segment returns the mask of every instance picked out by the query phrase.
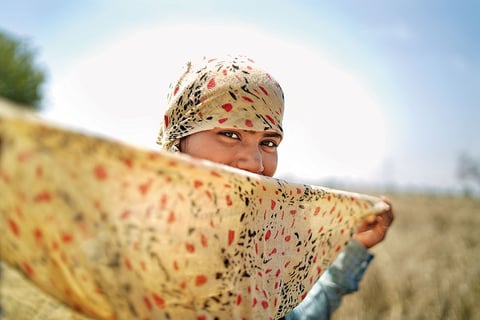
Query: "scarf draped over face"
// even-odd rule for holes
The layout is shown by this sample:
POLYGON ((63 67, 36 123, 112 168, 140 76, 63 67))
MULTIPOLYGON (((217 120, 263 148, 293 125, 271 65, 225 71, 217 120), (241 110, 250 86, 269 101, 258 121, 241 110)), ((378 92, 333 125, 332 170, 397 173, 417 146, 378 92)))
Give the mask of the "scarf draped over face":
POLYGON ((284 103, 283 93, 279 84, 265 71, 257 66, 253 60, 242 56, 235 56, 228 59, 211 59, 197 65, 188 63, 182 76, 171 85, 171 90, 167 97, 167 110, 164 116, 157 142, 164 150, 178 151, 179 139, 198 132, 215 128, 236 128, 246 130, 262 131, 271 130, 283 136, 282 122, 284 103))
MULTIPOLYGON (((45 122, 1 112, 7 104, 0 100, 0 257, 8 272, 2 272, 2 309, 8 319, 38 318, 29 315, 45 314, 56 319, 84 319, 80 314, 96 319, 278 319, 298 304, 348 241, 362 217, 383 211, 387 205, 376 197, 287 182, 258 175, 169 152, 155 152, 53 126, 45 122)), ((279 109, 257 108, 265 127, 280 131, 281 96, 274 82, 270 86, 264 88, 279 109)), ((267 94, 247 86, 263 102, 267 94)), ((244 92, 233 91, 238 101, 242 99, 244 92)))

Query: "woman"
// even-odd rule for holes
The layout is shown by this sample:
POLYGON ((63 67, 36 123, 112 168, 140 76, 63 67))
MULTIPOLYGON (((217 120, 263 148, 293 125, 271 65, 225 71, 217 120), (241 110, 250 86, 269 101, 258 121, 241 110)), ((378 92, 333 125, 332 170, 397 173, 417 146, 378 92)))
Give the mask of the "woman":
MULTIPOLYGON (((255 65, 254 61, 242 56, 223 59, 211 59, 198 66, 188 63, 185 71, 178 81, 173 84, 167 99, 168 105, 157 141, 164 150, 184 153, 194 157, 208 160, 269 177, 273 176, 276 170, 278 158, 277 149, 283 138, 282 120, 284 105, 283 91, 277 82, 265 71, 255 65)), ((389 209, 362 224, 359 229, 345 249, 318 281, 300 305, 286 315, 285 319, 328 319, 339 305, 343 295, 357 290, 359 281, 373 256, 366 250, 382 241, 393 220, 393 211, 389 209)))

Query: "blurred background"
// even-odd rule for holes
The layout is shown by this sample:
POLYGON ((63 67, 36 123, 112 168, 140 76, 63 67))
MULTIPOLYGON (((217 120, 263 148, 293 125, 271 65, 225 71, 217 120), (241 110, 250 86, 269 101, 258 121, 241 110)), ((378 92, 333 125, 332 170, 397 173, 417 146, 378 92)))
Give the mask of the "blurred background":
POLYGON ((268 70, 281 84, 286 95, 285 138, 279 150, 280 160, 277 176, 291 181, 386 194, 393 201, 396 218, 386 240, 372 250, 376 256, 362 281, 360 291, 345 298, 333 319, 480 319, 480 264, 480 140, 480 2, 475 0, 445 1, 424 0, 362 1, 283 1, 279 0, 251 1, 84 0, 80 1, 50 0, 0 0, 0 95, 40 111, 45 118, 68 127, 153 149, 160 121, 163 117, 168 86, 180 73, 185 61, 231 53, 248 55, 268 70))
POLYGON ((31 64, 45 76, 38 87, 38 99, 30 104, 40 108, 45 117, 77 129, 85 130, 149 148, 156 148, 155 139, 163 114, 168 86, 179 74, 186 61, 229 53, 247 54, 263 66, 281 83, 286 95, 285 139, 280 148, 280 162, 276 177, 302 182, 336 186, 365 186, 390 190, 409 190, 454 194, 479 194, 480 186, 480 2, 474 0, 450 1, 279 1, 157 1, 149 0, 127 1, 0 0, 0 32, 20 43, 32 55, 31 64))

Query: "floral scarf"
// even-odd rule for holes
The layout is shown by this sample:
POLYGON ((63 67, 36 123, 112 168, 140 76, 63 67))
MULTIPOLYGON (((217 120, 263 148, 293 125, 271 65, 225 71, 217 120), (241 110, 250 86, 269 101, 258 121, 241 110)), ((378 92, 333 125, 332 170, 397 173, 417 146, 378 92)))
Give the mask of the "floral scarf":
MULTIPOLYGON (((298 304, 351 237, 361 218, 383 211, 386 204, 376 197, 287 182, 250 173, 179 154, 146 150, 62 128, 12 112, 8 104, 0 101, 0 251, 5 279, 0 284, 4 314, 17 319, 57 318, 62 319, 218 319, 279 319, 298 304)), ((232 88, 231 107, 255 106, 255 117, 261 120, 261 128, 281 132, 282 97, 280 88, 266 74, 261 75, 270 84, 260 87, 250 81, 242 92, 232 88), (267 101, 276 101, 271 109, 267 101)), ((160 140, 163 145, 171 144, 184 134, 202 129, 185 119, 178 135, 171 130, 175 112, 168 112, 160 140)), ((250 111, 235 120, 229 118, 222 123, 241 120, 239 125, 259 129, 250 111)), ((210 119, 206 112, 199 109, 194 113, 208 126, 221 124, 218 117, 210 119)), ((194 86, 182 81, 176 94, 185 98, 194 86)), ((222 80, 215 77, 203 79, 207 90, 212 78, 217 86, 222 80)), ((209 100, 200 95, 200 102, 209 100)))

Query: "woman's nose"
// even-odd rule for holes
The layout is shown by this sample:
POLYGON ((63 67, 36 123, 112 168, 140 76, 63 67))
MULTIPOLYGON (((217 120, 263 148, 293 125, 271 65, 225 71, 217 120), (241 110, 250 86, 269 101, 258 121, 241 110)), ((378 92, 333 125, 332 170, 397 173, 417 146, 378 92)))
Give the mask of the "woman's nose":
POLYGON ((243 170, 258 174, 262 174, 264 170, 263 160, 261 150, 257 147, 255 148, 247 148, 240 153, 238 158, 236 167, 243 170))

